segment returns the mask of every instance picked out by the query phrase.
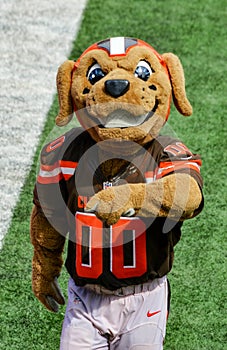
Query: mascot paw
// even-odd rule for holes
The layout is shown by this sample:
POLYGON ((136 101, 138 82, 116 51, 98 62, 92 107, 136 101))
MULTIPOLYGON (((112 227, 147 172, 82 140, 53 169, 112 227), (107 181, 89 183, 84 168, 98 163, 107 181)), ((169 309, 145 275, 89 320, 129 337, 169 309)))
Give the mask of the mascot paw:
POLYGON ((88 202, 85 209, 86 212, 91 212, 95 213, 98 218, 105 222, 108 226, 115 224, 119 220, 121 216, 133 216, 135 213, 135 209, 131 200, 131 195, 130 186, 126 185, 117 186, 103 190, 94 195, 88 202))
POLYGON ((58 283, 57 276, 52 282, 44 281, 41 284, 41 280, 33 286, 33 291, 36 296, 43 304, 49 311, 57 313, 59 309, 59 305, 63 305, 65 304, 65 300, 61 290, 58 283), (39 284, 39 289, 38 287, 39 284))

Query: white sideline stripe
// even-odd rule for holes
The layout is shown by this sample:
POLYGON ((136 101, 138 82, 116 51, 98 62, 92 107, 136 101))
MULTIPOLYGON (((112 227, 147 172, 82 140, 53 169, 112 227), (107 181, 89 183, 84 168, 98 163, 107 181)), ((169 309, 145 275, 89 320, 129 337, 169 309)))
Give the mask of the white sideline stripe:
POLYGON ((0 122, 1 138, 0 179, 0 250, 3 244, 3 239, 9 227, 13 212, 26 176, 29 170, 46 118, 49 109, 52 103, 56 90, 55 78, 58 67, 70 54, 72 43, 79 28, 82 16, 87 0, 74 0, 70 1, 54 0, 25 0, 21 1, 13 0, 1 0, 0 23, 1 30, 0 43, 1 52, 0 59, 0 122))

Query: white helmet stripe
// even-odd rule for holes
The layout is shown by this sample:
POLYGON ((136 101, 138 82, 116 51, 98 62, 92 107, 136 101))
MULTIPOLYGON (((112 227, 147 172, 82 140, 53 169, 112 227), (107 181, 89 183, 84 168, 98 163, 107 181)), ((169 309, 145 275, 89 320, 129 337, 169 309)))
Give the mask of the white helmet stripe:
POLYGON ((125 54, 125 38, 123 37, 113 37, 115 38, 110 38, 110 55, 116 55, 125 54))

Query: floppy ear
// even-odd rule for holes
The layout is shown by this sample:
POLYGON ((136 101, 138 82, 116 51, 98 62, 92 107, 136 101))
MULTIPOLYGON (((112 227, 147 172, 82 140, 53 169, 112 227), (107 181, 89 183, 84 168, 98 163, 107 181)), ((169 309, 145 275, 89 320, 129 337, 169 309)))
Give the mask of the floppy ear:
POLYGON ((173 100, 175 105, 177 109, 182 115, 186 116, 190 116, 192 113, 192 107, 190 103, 187 98, 185 88, 185 81, 183 68, 179 59, 177 56, 171 53, 164 53, 162 56, 168 68, 169 73, 173 92, 173 100))
POLYGON ((56 124, 59 126, 63 126, 67 124, 72 118, 73 114, 73 106, 71 94, 71 81, 72 71, 74 67, 75 62, 70 60, 67 60, 59 67, 56 80, 57 86, 59 104, 60 110, 58 115, 55 120, 56 124))

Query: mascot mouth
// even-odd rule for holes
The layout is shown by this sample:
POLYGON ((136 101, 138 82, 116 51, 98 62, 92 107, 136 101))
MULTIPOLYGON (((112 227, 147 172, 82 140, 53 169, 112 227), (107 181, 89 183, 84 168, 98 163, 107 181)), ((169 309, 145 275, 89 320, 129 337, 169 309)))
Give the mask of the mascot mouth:
POLYGON ((122 128, 135 127, 141 125, 153 116, 158 107, 158 102, 156 99, 155 105, 153 109, 147 113, 136 116, 124 109, 117 109, 110 113, 107 117, 103 118, 98 118, 96 119, 100 122, 98 124, 99 128, 122 128))
POLYGON ((123 128, 132 127, 140 125, 146 121, 149 113, 137 116, 132 115, 131 113, 125 110, 120 109, 112 112, 105 118, 98 118, 98 119, 101 124, 100 126, 104 128, 123 128))

